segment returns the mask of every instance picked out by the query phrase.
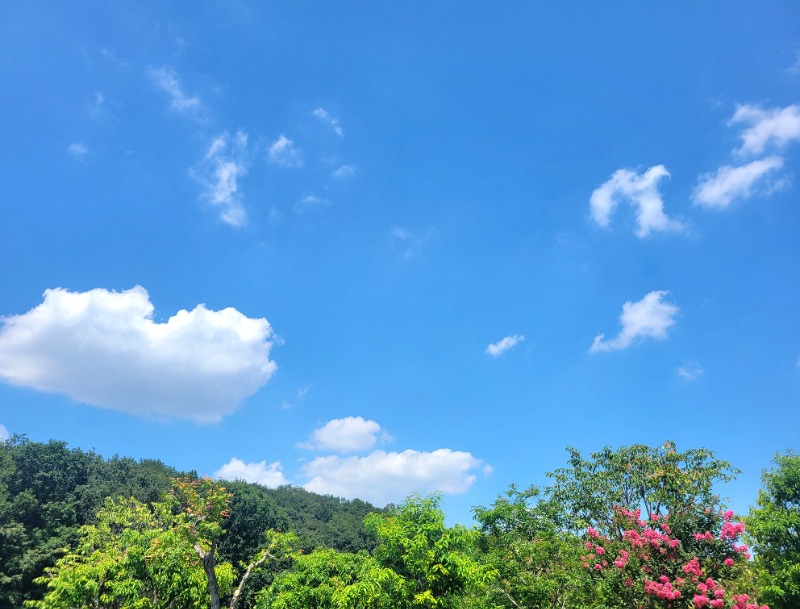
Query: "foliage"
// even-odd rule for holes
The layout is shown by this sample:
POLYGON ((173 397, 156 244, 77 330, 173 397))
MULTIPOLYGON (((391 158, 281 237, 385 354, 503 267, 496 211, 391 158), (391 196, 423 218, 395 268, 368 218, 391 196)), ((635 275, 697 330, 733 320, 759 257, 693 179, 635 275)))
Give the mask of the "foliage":
POLYGON ((673 528, 679 528, 683 535, 689 535, 699 528, 690 519, 708 507, 715 511, 721 500, 714 490, 714 483, 730 481, 739 472, 727 462, 715 458, 712 451, 702 448, 679 453, 674 442, 668 442, 657 448, 642 445, 635 445, 614 450, 608 447, 586 459, 574 448, 569 448, 569 466, 549 474, 556 482, 549 489, 552 499, 568 508, 576 530, 591 526, 603 534, 621 539, 623 533, 617 516, 616 507, 631 510, 642 509, 644 514, 673 515, 673 528), (677 517, 684 512, 689 516, 689 521, 679 523, 677 517))
POLYGON ((644 606, 669 608, 680 602, 691 601, 696 608, 721 609, 726 606, 741 609, 758 609, 758 604, 749 602, 749 596, 738 589, 749 556, 747 545, 737 543, 745 525, 733 520, 733 512, 717 513, 705 520, 712 525, 709 530, 697 531, 688 539, 678 539, 670 525, 670 514, 660 517, 653 512, 646 521, 642 519, 640 509, 633 512, 619 507, 616 511, 618 524, 623 531, 622 540, 605 537, 592 527, 588 527, 583 566, 596 580, 596 590, 603 607, 623 608, 644 606))
MULTIPOLYGON (((193 609, 207 606, 207 581, 199 558, 182 530, 185 526, 185 514, 174 514, 168 501, 148 506, 133 498, 113 500, 109 498, 98 514, 98 524, 82 526, 80 543, 75 551, 67 553, 41 579, 49 591, 41 601, 30 601, 25 605, 37 609, 65 609, 76 607, 155 609, 177 606, 193 609)), ((218 579, 229 589, 233 575, 229 565, 220 565, 218 579)))
POLYGON ((488 589, 487 601, 491 607, 588 607, 590 579, 582 568, 580 557, 582 546, 578 538, 570 532, 561 506, 545 497, 540 489, 532 487, 520 492, 513 484, 505 495, 499 497, 490 508, 477 507, 473 510, 483 535, 481 547, 485 559, 498 575, 488 589))
POLYGON ((353 608, 374 609, 396 607, 404 595, 404 580, 392 570, 381 566, 376 559, 363 551, 358 553, 341 553, 331 549, 320 549, 308 554, 297 553, 294 558, 293 568, 277 578, 273 584, 258 595, 257 609, 348 609, 353 608))
POLYGON ((375 550, 375 557, 381 565, 390 568, 405 581, 406 594, 396 607, 459 607, 461 597, 488 584, 494 575, 493 571, 475 559, 474 552, 479 536, 477 531, 460 525, 450 528, 445 526, 443 513, 439 507, 441 498, 437 495, 426 497, 412 495, 404 503, 387 514, 370 514, 365 521, 366 527, 377 535, 378 544, 375 550))
POLYGON ((762 596, 775 609, 792 609, 800 607, 800 455, 790 452, 776 455, 773 469, 764 473, 762 479, 764 487, 759 494, 756 508, 752 509, 747 521, 748 530, 756 552, 756 566, 759 580, 762 586, 762 596))

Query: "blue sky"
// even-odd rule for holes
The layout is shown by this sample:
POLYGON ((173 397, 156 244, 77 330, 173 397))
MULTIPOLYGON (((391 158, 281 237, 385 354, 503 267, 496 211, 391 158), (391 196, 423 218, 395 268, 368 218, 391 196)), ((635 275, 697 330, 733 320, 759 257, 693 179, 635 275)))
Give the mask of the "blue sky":
POLYGON ((386 503, 413 491, 442 490, 450 519, 466 520, 471 506, 489 503, 510 484, 547 483, 544 473, 565 465, 567 445, 588 453, 603 447, 676 440, 679 450, 706 446, 744 471, 724 492, 741 512, 755 501, 761 471, 778 451, 798 448, 800 380, 800 209, 800 9, 795 2, 676 4, 302 2, 163 3, 90 2, 68 5, 12 1, 0 23, 0 107, 3 127, 0 246, 0 434, 59 440, 104 454, 151 458, 213 476, 302 485, 313 490, 386 503))

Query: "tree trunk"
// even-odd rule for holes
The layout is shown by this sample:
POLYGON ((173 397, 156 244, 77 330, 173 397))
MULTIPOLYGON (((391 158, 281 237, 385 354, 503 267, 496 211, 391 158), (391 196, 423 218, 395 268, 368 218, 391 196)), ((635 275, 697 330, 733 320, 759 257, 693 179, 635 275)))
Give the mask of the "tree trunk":
POLYGON ((218 584, 215 571, 215 542, 213 542, 208 552, 204 551, 199 544, 195 544, 195 549, 200 557, 203 564, 203 566, 208 582, 211 599, 210 609, 220 609, 220 601, 218 584))

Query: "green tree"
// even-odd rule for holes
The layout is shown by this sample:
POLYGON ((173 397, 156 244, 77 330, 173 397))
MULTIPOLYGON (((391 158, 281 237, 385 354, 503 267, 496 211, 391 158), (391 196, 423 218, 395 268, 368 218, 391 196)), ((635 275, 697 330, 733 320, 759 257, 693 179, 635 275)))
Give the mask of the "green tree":
POLYGON ((258 594, 257 609, 386 609, 402 606, 406 585, 403 579, 392 570, 381 566, 376 559, 363 551, 356 553, 343 553, 330 549, 319 549, 309 554, 298 553, 294 556, 292 569, 280 575, 271 586, 258 594))
POLYGON ((739 472, 727 462, 717 459, 712 451, 702 448, 679 453, 674 442, 666 442, 662 447, 634 445, 614 450, 607 447, 585 459, 575 448, 569 448, 569 466, 548 474, 555 482, 548 490, 553 500, 567 508, 576 531, 591 526, 604 535, 621 539, 623 532, 617 514, 618 507, 628 510, 641 509, 644 514, 671 515, 673 528, 678 536, 687 537, 699 530, 708 530, 721 506, 719 495, 715 491, 715 484, 727 482, 739 472))
POLYGON ((582 566, 581 555, 584 548, 579 538, 571 532, 562 506, 551 500, 535 486, 522 491, 512 485, 505 495, 498 498, 491 507, 474 507, 474 514, 482 533, 481 547, 486 560, 498 575, 487 590, 487 602, 490 607, 525 608, 581 608, 589 606, 591 581, 582 566))
MULTIPOLYGON (((41 601, 28 601, 27 606, 38 609, 65 609, 77 607, 95 607, 99 609, 159 609, 178 606, 188 609, 200 609, 208 604, 207 579, 199 557, 182 530, 186 525, 184 515, 173 513, 171 502, 160 502, 148 506, 133 498, 123 499, 108 499, 97 516, 97 524, 82 526, 80 542, 76 550, 65 555, 41 579, 49 591, 41 601)), ((216 577, 229 588, 232 581, 231 565, 221 565, 216 577)))
POLYGON ((480 534, 477 530, 458 525, 449 529, 445 524, 443 511, 439 508, 441 497, 437 495, 426 497, 412 495, 403 504, 386 514, 370 514, 365 520, 366 529, 373 531, 378 541, 374 554, 380 564, 391 569, 405 581, 405 595, 394 607, 446 608, 462 606, 466 595, 482 589, 489 583, 494 575, 492 569, 476 560, 474 553, 480 534))
POLYGON ((773 468, 762 475, 763 487, 759 493, 756 507, 752 509, 746 521, 749 535, 753 541, 756 554, 755 563, 763 597, 773 609, 794 609, 800 606, 800 455, 790 452, 776 455, 773 468))

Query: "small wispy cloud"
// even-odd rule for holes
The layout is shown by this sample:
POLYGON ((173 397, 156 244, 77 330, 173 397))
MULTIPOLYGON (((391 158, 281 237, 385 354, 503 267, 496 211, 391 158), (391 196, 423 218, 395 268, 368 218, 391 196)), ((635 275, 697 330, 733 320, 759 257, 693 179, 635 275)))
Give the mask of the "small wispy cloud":
POLYGON ((222 221, 234 227, 244 226, 247 222, 247 214, 243 205, 238 183, 239 179, 247 173, 247 134, 240 131, 231 139, 225 132, 215 138, 198 166, 189 172, 203 187, 201 196, 214 206, 220 209, 219 216, 222 221))
POLYGON ((640 174, 628 169, 620 169, 613 173, 611 178, 594 190, 590 198, 590 206, 592 218, 599 226, 608 227, 610 223, 610 217, 617 205, 622 201, 626 201, 636 208, 637 227, 635 234, 642 239, 655 231, 680 230, 684 226, 678 221, 668 218, 664 211, 664 204, 658 189, 658 184, 661 179, 670 175, 663 165, 657 165, 640 174))
POLYGON ((728 125, 742 124, 747 126, 741 134, 742 143, 740 147, 734 150, 735 154, 744 155, 761 154, 769 146, 780 148, 791 142, 800 140, 800 105, 796 104, 781 108, 764 109, 754 105, 739 105, 728 125))
POLYGON ((328 111, 321 107, 319 107, 312 111, 312 115, 329 126, 338 136, 342 137, 345 135, 340 123, 339 119, 331 115, 328 111))
POLYGON ((315 195, 306 195, 296 202, 294 206, 295 211, 300 212, 308 210, 319 209, 327 206, 331 203, 329 200, 315 195))
POLYGON ((0 441, 4 441, 8 439, 10 437, 7 428, 1 424, 0 425, 0 441))
POLYGON ((295 145, 292 140, 281 134, 278 139, 271 144, 267 152, 267 160, 270 164, 285 168, 298 168, 303 166, 304 162, 301 149, 295 145))
POLYGON ((400 227, 393 227, 390 232, 389 235, 395 247, 399 249, 403 258, 408 259, 421 255, 424 247, 428 241, 438 234, 437 228, 429 228, 423 231, 413 231, 400 227))
POLYGON ((622 328, 618 335, 612 340, 604 340, 604 333, 596 336, 590 349, 590 353, 605 352, 627 348, 639 339, 650 338, 661 340, 667 338, 667 331, 675 322, 675 318, 679 310, 677 306, 663 300, 669 292, 661 290, 649 292, 641 301, 624 303, 620 321, 622 328))
POLYGON ((179 112, 186 113, 197 111, 201 108, 201 100, 197 97, 187 95, 184 90, 175 70, 171 66, 165 66, 149 68, 146 73, 155 85, 169 96, 171 108, 179 112))
POLYGON ((494 357, 497 357, 525 340, 525 337, 521 335, 509 335, 494 343, 489 344, 486 349, 486 353, 494 357))
POLYGON ((347 164, 341 166, 337 169, 332 172, 332 177, 336 179, 343 179, 352 176, 357 172, 358 168, 355 164, 347 164))
POLYGON ((78 159, 84 159, 88 156, 89 152, 88 148, 85 144, 81 143, 71 143, 67 148, 67 152, 72 156, 78 159))
POLYGON ((682 379, 687 382, 693 381, 703 376, 704 372, 703 368, 696 362, 687 362, 676 369, 676 374, 682 379))
POLYGON ((757 160, 742 166, 723 165, 714 173, 705 174, 699 178, 699 183, 693 191, 692 199, 695 204, 710 208, 723 209, 728 207, 734 200, 746 199, 759 192, 769 194, 785 185, 786 180, 773 180, 771 176, 785 164, 780 156, 773 156, 757 160))

